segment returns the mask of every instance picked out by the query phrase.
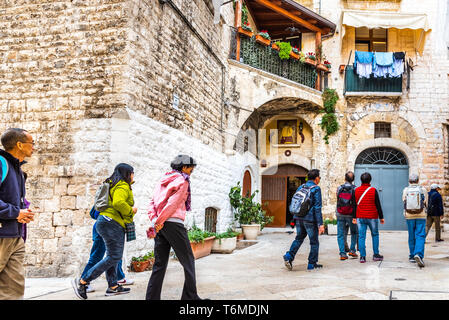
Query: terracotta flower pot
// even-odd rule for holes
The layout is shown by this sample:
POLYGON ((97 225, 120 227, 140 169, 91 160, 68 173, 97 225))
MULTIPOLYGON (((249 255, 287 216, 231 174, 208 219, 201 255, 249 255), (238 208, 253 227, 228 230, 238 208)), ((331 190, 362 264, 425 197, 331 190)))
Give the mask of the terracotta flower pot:
POLYGON ((305 61, 304 62, 311 65, 316 66, 316 61, 309 58, 305 58, 305 61))
POLYGON ((215 236, 213 236, 205 239, 204 238, 204 242, 190 242, 195 259, 198 259, 205 256, 209 255, 211 252, 212 247, 215 236))
POLYGON ((291 51, 290 53, 290 57, 295 58, 293 59, 299 60, 300 58, 299 54, 294 53, 296 52, 291 51))
POLYGON ((147 261, 149 262, 146 269, 147 271, 151 271, 154 265, 155 259, 156 258, 151 258, 147 261))
POLYGON ((339 66, 339 73, 342 73, 340 74, 344 73, 345 69, 345 64, 344 66, 343 64, 339 66))
POLYGON ((269 39, 265 39, 265 38, 259 35, 256 35, 256 41, 263 45, 268 46, 269 46, 271 41, 269 39))
POLYGON ((327 72, 330 70, 323 64, 321 63, 317 65, 317 69, 325 72, 327 72))
POLYGON ((131 262, 132 270, 136 272, 141 272, 145 271, 148 266, 150 262, 151 261, 148 260, 144 261, 133 261, 131 262))
POLYGON ((250 38, 255 34, 251 31, 246 30, 241 27, 239 27, 238 30, 239 33, 246 36, 250 38))
POLYGON ((279 51, 280 51, 280 50, 279 46, 274 43, 272 45, 272 49, 279 51))

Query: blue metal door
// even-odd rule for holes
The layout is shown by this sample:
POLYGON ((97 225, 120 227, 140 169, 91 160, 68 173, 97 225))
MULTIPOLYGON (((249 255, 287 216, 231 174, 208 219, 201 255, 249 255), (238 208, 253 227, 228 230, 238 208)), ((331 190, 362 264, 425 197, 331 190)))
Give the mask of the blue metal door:
POLYGON ((355 186, 361 186, 360 176, 365 172, 369 172, 372 177, 371 185, 378 190, 385 221, 383 225, 379 224, 379 230, 407 230, 406 222, 403 213, 402 193, 404 188, 408 185, 409 167, 406 158, 399 151, 389 148, 373 148, 364 151, 357 159, 354 172, 355 174, 355 186), (379 159, 379 150, 385 153, 385 149, 393 150, 393 153, 396 153, 394 160, 379 159), (366 159, 361 159, 364 155, 366 159))

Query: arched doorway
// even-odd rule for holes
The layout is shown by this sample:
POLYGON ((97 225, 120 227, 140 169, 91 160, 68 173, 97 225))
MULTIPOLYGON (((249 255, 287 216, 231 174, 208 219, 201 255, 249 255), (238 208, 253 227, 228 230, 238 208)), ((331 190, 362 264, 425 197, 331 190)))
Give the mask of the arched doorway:
POLYGON ((273 170, 273 168, 268 168, 262 176, 262 189, 261 200, 264 210, 266 210, 267 214, 274 217, 273 222, 266 226, 271 227, 284 227, 291 221, 292 217, 288 210, 288 204, 297 188, 304 182, 308 171, 302 167, 294 164, 284 164, 278 166, 277 170, 273 170))
POLYGON ((252 183, 251 174, 247 169, 244 174, 243 181, 242 191, 242 195, 243 197, 247 197, 251 196, 251 189, 252 183))
POLYGON ((376 188, 379 192, 380 199, 385 220, 385 225, 379 224, 379 229, 384 230, 407 230, 407 226, 403 213, 402 193, 404 188, 408 185, 409 167, 408 161, 405 155, 400 151, 396 149, 388 147, 376 147, 366 149, 359 154, 355 162, 355 183, 357 187, 361 185, 360 176, 365 172, 369 172, 372 177, 371 185, 376 188))

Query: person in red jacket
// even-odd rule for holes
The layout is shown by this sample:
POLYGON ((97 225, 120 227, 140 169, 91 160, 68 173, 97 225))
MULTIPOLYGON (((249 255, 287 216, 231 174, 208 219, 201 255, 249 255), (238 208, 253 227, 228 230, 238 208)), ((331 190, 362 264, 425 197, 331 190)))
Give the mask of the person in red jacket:
POLYGON ((355 189, 355 196, 357 204, 356 217, 358 219, 353 219, 353 223, 357 223, 359 232, 359 239, 358 239, 360 255, 360 263, 366 263, 366 233, 368 226, 371 233, 374 253, 373 258, 374 261, 383 261, 383 256, 379 254, 379 241, 378 220, 379 218, 381 224, 384 224, 383 213, 378 192, 370 183, 372 178, 368 172, 366 172, 361 175, 361 186, 355 189))

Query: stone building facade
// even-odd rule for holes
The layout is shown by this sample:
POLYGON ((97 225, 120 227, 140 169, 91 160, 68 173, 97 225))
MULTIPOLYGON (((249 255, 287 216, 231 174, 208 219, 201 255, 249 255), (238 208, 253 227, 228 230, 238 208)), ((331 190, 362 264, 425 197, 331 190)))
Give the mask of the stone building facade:
MULTIPOLYGON (((136 218, 138 240, 126 244, 125 260, 149 251, 154 243, 146 238, 147 219, 146 208, 156 181, 168 170, 171 159, 179 153, 191 154, 199 164, 192 178, 192 212, 187 216, 186 224, 203 226, 207 207, 217 210, 217 231, 224 231, 234 222, 228 198, 229 189, 244 178, 246 170, 250 174, 252 191, 259 189, 258 200, 263 200, 263 179, 272 164, 293 164, 307 171, 315 167, 322 171, 323 213, 333 216, 335 200, 334 190, 341 182, 346 170, 354 170, 357 155, 369 148, 379 146, 395 148, 406 155, 411 171, 417 171, 426 187, 435 182, 444 186, 445 206, 449 205, 448 78, 449 67, 444 29, 447 6, 446 1, 431 0, 421 5, 412 0, 378 1, 342 0, 296 1, 338 25, 335 33, 323 41, 323 51, 333 66, 328 77, 328 86, 337 89, 340 98, 336 106, 340 130, 325 144, 320 123, 323 104, 320 91, 252 67, 230 58, 234 32, 234 12, 232 4, 222 6, 220 24, 213 25, 213 6, 210 0, 153 0, 27 1, 15 0, 0 4, 0 131, 10 127, 22 127, 30 131, 37 142, 35 154, 23 168, 28 174, 27 197, 37 214, 34 222, 30 224, 26 249, 27 276, 65 276, 77 274, 88 259, 93 221, 88 214, 97 185, 111 173, 116 163, 127 162, 135 168, 135 182, 133 189, 139 211, 136 218), (339 74, 338 65, 347 63, 349 54, 354 48, 355 29, 348 25, 342 33, 341 16, 344 9, 425 13, 431 30, 426 32, 421 51, 415 51, 415 32, 388 30, 389 51, 406 50, 416 64, 410 80, 410 88, 397 97, 349 97, 344 95, 344 74, 339 74), (258 134, 276 128, 277 120, 296 119, 304 125, 304 140, 286 156, 285 148, 275 148, 258 134), (374 139, 375 122, 391 122, 391 137, 374 139)), ((314 37, 304 33, 302 51, 313 50, 314 37)))

